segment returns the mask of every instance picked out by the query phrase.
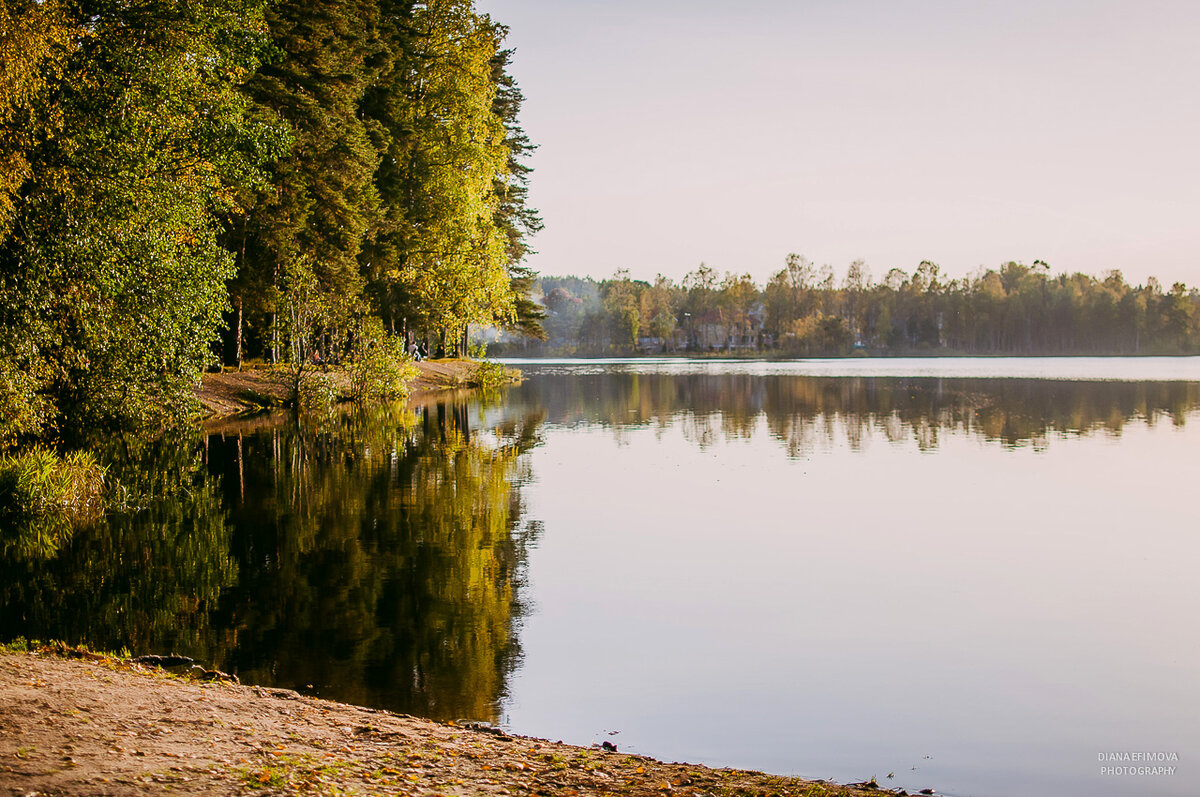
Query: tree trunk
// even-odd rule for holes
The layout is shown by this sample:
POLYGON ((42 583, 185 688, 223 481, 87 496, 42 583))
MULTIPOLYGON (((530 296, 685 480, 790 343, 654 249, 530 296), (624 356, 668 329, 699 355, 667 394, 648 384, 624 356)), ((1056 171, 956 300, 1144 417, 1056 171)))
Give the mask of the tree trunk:
POLYGON ((234 348, 234 357, 236 365, 240 372, 243 362, 243 301, 240 295, 235 299, 234 348))

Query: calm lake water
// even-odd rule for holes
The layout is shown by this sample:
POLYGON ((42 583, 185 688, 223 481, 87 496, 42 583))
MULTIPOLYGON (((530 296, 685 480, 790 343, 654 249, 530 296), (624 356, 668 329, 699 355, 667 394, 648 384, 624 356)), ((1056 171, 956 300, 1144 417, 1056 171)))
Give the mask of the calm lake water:
POLYGON ((270 416, 158 441, 109 439, 104 454, 137 508, 63 537, 28 529, 6 536, 0 561, 0 637, 54 637, 101 647, 189 654, 252 681, 433 717, 487 719, 520 733, 691 761, 886 785, 953 795, 1188 795, 1196 793, 1200 747, 1200 579, 1200 358, 789 361, 530 361, 525 383, 496 397, 460 396, 408 410, 399 407, 305 423, 270 416), (1103 767, 1176 767, 1174 774, 1107 774, 1103 767), (1100 761, 1109 753, 1178 756, 1170 761, 1100 761))

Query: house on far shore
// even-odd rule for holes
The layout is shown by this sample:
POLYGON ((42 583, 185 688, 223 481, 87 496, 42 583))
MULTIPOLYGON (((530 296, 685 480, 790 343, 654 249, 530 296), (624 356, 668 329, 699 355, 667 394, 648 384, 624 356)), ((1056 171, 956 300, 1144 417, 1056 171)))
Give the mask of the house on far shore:
POLYGON ((638 352, 647 354, 662 353, 670 353, 688 350, 688 335, 683 329, 677 328, 669 335, 664 337, 658 336, 645 336, 639 337, 636 348, 638 352))
POLYGON ((730 321, 720 310, 710 311, 695 319, 690 326, 689 349, 697 351, 717 351, 756 350, 760 345, 760 340, 763 334, 764 310, 761 301, 739 318, 730 321))

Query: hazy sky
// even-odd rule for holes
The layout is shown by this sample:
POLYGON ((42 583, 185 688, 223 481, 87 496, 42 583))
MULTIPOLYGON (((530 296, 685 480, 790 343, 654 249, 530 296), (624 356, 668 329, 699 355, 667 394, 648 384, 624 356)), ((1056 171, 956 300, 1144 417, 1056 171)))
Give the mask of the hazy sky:
POLYGON ((1072 0, 740 0, 477 0, 477 7, 511 28, 508 45, 517 48, 512 71, 526 95, 523 126, 539 146, 530 195, 546 221, 529 264, 543 273, 607 276, 620 267, 646 279, 660 272, 677 280, 703 261, 719 271, 748 272, 762 282, 794 251, 843 274, 848 262, 862 257, 876 279, 895 265, 909 271, 926 258, 954 277, 1010 260, 1046 260, 1054 272, 1122 269, 1129 280, 1200 281, 1200 2, 1072 0))

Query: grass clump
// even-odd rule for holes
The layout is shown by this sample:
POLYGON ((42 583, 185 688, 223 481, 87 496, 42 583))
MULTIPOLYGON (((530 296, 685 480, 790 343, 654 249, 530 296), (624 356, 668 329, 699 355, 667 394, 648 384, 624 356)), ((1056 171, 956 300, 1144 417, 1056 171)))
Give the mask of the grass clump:
POLYGON ((105 484, 106 469, 100 466, 89 452, 81 451, 60 455, 48 448, 36 446, 29 451, 0 456, 0 514, 19 517, 36 517, 54 513, 75 516, 93 513, 101 508, 105 484))
POLYGON ((99 465, 90 453, 81 451, 61 455, 41 445, 27 451, 7 454, 0 458, 0 542, 6 550, 14 546, 24 555, 45 557, 53 554, 78 525, 96 518, 103 512, 106 469, 99 465))
POLYGON ((0 651, 12 653, 25 653, 29 651, 29 641, 23 636, 19 636, 9 642, 0 644, 0 651))

